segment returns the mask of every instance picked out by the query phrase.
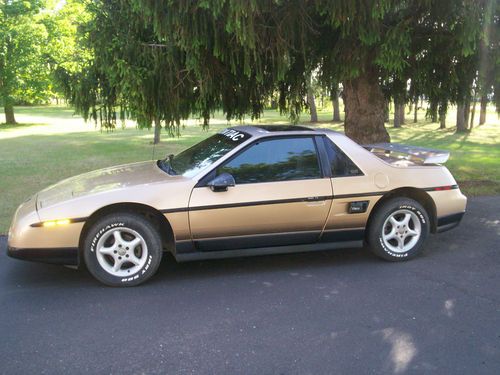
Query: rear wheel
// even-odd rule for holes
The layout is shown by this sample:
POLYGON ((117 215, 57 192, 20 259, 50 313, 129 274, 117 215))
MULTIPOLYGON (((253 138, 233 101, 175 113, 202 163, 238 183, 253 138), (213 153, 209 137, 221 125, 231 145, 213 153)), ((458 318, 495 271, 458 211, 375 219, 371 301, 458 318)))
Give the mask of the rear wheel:
POLYGON ((143 283, 155 274, 161 261, 162 253, 162 244, 161 237, 153 224, 142 216, 131 213, 122 213, 105 216, 97 221, 88 232, 84 244, 84 257, 88 270, 97 279, 108 286, 133 286, 143 283))
POLYGON ((424 207, 414 200, 407 198, 394 198, 384 203, 374 214, 368 233, 368 241, 372 251, 378 256, 389 261, 399 261, 411 259, 419 254, 422 250, 430 229, 428 215, 424 207))

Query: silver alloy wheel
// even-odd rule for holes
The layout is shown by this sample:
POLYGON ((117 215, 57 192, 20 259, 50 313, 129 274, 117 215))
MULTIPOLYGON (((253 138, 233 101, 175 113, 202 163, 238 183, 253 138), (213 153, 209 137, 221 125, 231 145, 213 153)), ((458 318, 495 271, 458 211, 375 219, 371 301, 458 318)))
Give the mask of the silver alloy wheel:
POLYGON ((97 259, 101 267, 108 273, 114 276, 120 277, 129 276, 134 274, 143 268, 147 260, 148 252, 147 246, 143 237, 137 232, 129 228, 122 227, 120 228, 115 228, 105 233, 99 240, 96 247, 96 251, 97 259))
POLYGON ((418 217, 412 210, 402 209, 394 212, 386 219, 382 228, 382 238, 385 246, 395 253, 404 253, 410 251, 415 246, 419 239, 421 234, 421 223, 418 217))

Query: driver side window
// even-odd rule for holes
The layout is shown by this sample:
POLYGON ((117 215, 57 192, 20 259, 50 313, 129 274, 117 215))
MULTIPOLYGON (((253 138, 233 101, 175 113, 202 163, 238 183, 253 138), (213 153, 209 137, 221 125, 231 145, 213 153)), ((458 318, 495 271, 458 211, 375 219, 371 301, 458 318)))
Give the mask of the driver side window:
POLYGON ((268 140, 264 140, 257 142, 222 166, 218 168, 217 174, 228 173, 234 177, 236 184, 242 184, 296 180, 322 178, 315 144, 313 138, 309 137, 293 137, 268 140))

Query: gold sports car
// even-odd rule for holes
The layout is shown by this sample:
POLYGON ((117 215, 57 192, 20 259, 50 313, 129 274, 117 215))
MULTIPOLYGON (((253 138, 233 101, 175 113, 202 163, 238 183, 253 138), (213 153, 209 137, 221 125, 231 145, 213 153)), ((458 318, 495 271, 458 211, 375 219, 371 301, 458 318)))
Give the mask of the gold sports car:
POLYGON ((442 165, 449 157, 448 152, 394 144, 379 144, 360 146, 342 134, 328 130, 285 125, 281 126, 240 126, 226 129, 179 153, 163 160, 134 163, 95 171, 64 180, 39 192, 27 200, 17 209, 9 232, 8 254, 14 258, 69 265, 84 263, 94 277, 109 286, 133 286, 146 281, 157 271, 164 251, 170 252, 179 261, 356 247, 367 243, 376 255, 390 261, 408 260, 421 253, 428 234, 444 231, 458 225, 465 211, 466 201, 449 171, 442 165))

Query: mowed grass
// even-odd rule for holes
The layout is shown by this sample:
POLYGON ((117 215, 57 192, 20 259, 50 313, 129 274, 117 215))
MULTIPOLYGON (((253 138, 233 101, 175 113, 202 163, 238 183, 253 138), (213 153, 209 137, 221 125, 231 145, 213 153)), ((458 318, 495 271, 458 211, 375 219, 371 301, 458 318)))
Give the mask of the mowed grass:
MULTIPOLYGON (((62 179, 99 168, 137 161, 161 158, 168 154, 177 152, 228 126, 239 125, 239 121, 227 122, 221 115, 214 118, 208 131, 202 130, 197 119, 186 121, 180 138, 169 138, 166 133, 162 134, 162 142, 154 147, 151 143, 153 135, 152 131, 137 129, 131 122, 124 128, 119 128, 111 132, 102 132, 91 123, 86 123, 78 116, 74 116, 72 108, 52 106, 48 107, 16 107, 16 118, 20 125, 0 125, 0 233, 6 233, 16 207, 30 195, 62 179)), ((439 130, 439 124, 424 122, 424 111, 420 111, 418 124, 411 123, 411 116, 407 115, 407 124, 400 129, 394 129, 391 124, 387 124, 393 142, 451 150, 451 157, 446 165, 460 183, 463 191, 469 195, 500 194, 500 149, 499 144, 500 122, 492 107, 488 114, 487 123, 466 134, 455 134, 453 127, 455 114, 450 112, 447 130, 439 130)), ((310 125, 308 115, 304 114, 301 122, 309 126, 325 127, 342 131, 342 124, 329 122, 333 114, 327 109, 319 113, 320 124, 310 125)), ((288 123, 288 119, 269 109, 261 119, 243 123, 277 124, 288 123)), ((0 113, 0 124, 4 119, 0 113)))

